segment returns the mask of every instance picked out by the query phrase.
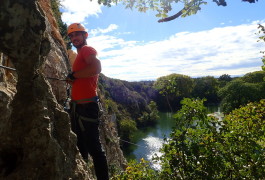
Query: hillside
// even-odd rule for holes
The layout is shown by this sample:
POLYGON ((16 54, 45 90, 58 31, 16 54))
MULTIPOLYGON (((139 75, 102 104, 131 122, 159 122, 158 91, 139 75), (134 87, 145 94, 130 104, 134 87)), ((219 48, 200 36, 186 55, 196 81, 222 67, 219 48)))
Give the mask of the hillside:
POLYGON ((149 110, 147 106, 150 102, 151 100, 155 101, 157 97, 158 93, 153 87, 153 81, 139 82, 130 82, 111 78, 104 76, 106 75, 101 74, 99 80, 99 86, 101 90, 105 93, 105 98, 109 98, 121 105, 130 113, 133 118, 137 118, 138 117, 144 112, 148 112, 149 110))

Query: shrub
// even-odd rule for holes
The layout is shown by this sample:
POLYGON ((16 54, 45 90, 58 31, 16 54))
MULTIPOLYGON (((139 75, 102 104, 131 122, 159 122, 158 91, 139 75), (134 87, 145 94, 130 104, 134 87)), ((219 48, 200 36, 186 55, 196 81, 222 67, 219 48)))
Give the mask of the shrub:
POLYGON ((139 163, 135 161, 131 161, 128 165, 125 171, 112 177, 112 180, 161 180, 158 176, 158 172, 157 172, 150 167, 150 163, 142 158, 140 162, 139 163))
POLYGON ((210 116, 206 116, 203 106, 203 102, 199 100, 184 99, 182 102, 183 106, 176 116, 177 124, 181 125, 172 132, 169 139, 162 149, 163 154, 160 158, 162 166, 161 174, 168 179, 259 179, 264 177, 265 171, 265 143, 265 125, 264 121, 265 117, 265 100, 262 100, 258 103, 251 103, 246 106, 234 111, 221 122, 210 116))

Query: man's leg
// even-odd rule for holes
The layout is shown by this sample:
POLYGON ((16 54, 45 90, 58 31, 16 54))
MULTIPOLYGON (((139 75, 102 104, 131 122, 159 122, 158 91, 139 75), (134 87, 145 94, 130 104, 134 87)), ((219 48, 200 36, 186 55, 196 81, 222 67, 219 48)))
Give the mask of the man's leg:
MULTIPOLYGON (((97 177, 98 180, 107 180, 109 179, 108 172, 108 167, 105 153, 102 147, 102 145, 100 141, 99 130, 99 122, 92 122, 82 121, 83 124, 85 128, 85 142, 88 153, 92 156, 97 177)), ((80 112, 81 115, 89 118, 98 119, 98 115, 99 109, 97 104, 95 103, 89 103, 81 106, 84 106, 83 112, 80 112)))
POLYGON ((107 180, 109 179, 108 172, 108 167, 105 153, 102 147, 102 145, 100 141, 98 125, 94 123, 95 124, 91 123, 90 124, 88 131, 89 133, 88 144, 89 144, 88 149, 89 154, 92 156, 96 173, 98 180, 107 180))
MULTIPOLYGON (((87 161, 88 159, 88 150, 87 146, 85 142, 86 142, 86 136, 82 130, 81 129, 79 125, 78 119, 78 115, 77 114, 73 114, 76 112, 72 112, 70 116, 71 116, 71 128, 73 132, 77 135, 77 146, 84 160, 87 161)), ((77 108, 76 106, 76 111, 80 111, 79 108, 82 108, 78 106, 77 108)))

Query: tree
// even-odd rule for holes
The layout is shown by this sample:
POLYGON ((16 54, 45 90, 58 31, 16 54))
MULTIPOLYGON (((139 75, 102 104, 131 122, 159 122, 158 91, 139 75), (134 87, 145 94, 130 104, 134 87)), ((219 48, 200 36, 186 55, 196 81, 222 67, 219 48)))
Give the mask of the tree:
MULTIPOLYGON (((175 19, 179 17, 184 17, 189 16, 195 14, 200 10, 201 10, 201 5, 205 5, 209 2, 202 0, 160 0, 162 1, 154 0, 148 0, 150 1, 141 0, 137 1, 133 0, 127 1, 129 0, 98 0, 99 3, 107 6, 111 6, 111 3, 115 3, 122 2, 126 7, 127 8, 135 8, 139 10, 137 11, 144 12, 145 12, 150 9, 151 10, 157 11, 156 17, 162 18, 157 22, 167 22, 175 19), (172 10, 172 5, 175 3, 179 3, 183 7, 179 12, 172 16, 168 17, 168 13, 172 10)), ((227 6, 226 0, 213 0, 214 4, 215 3, 219 6, 227 6)), ((252 3, 254 3, 259 0, 243 0, 241 1, 252 3)))
POLYGON ((174 73, 167 76, 163 76, 157 79, 158 80, 154 83, 154 87, 159 91, 159 93, 166 97, 167 102, 172 113, 173 111, 171 104, 172 103, 178 98, 182 99, 184 97, 188 97, 190 96, 194 85, 193 83, 193 79, 190 77, 185 75, 177 74, 174 73))
POLYGON ((150 114, 150 119, 153 121, 158 119, 159 117, 158 113, 160 112, 157 110, 157 104, 153 101, 151 101, 149 105, 148 105, 150 109, 151 113, 150 114))
POLYGON ((197 98, 201 98, 201 99, 205 98, 207 99, 207 103, 218 103, 219 101, 219 99, 217 95, 218 87, 218 83, 217 79, 212 76, 208 76, 204 77, 198 78, 194 80, 195 84, 192 94, 193 97, 197 98))
POLYGON ((142 116, 139 119, 138 117, 139 126, 144 127, 146 127, 146 125, 150 125, 155 124, 155 123, 159 117, 158 113, 160 112, 157 110, 157 106, 155 102, 153 101, 152 100, 148 106, 148 108, 150 112, 144 112, 142 116))
POLYGON ((221 88, 225 86, 228 82, 232 81, 232 80, 231 76, 227 74, 225 74, 221 75, 218 79, 219 83, 219 87, 221 87, 221 88))
POLYGON ((263 80, 265 77, 265 71, 254 71, 256 72, 252 72, 245 74, 242 78, 242 80, 249 83, 259 83, 263 82, 263 80))
POLYGON ((241 77, 230 82, 224 87, 219 90, 218 93, 222 100, 221 103, 221 107, 224 113, 228 113, 235 109, 235 108, 239 108, 240 106, 245 105, 250 102, 252 102, 265 98, 264 91, 265 84, 264 82, 260 83, 253 83, 245 82, 241 77))
POLYGON ((171 112, 173 111, 173 110, 170 103, 169 99, 171 94, 172 94, 171 91, 171 82, 169 78, 170 77, 164 76, 161 77, 160 76, 154 84, 155 90, 156 88, 159 92, 159 94, 160 94, 166 98, 166 101, 169 107, 171 112))
POLYGON ((137 131, 136 122, 130 119, 122 119, 122 120, 118 122, 119 131, 120 135, 121 138, 125 140, 129 140, 129 142, 132 138, 132 134, 137 131))

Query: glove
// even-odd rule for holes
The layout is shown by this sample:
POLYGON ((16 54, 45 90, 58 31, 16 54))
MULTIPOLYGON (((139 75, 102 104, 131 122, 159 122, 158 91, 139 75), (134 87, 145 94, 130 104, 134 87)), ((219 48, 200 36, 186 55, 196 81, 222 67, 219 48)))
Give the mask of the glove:
POLYGON ((67 79, 69 79, 73 81, 77 78, 74 77, 74 73, 76 72, 72 72, 68 74, 66 78, 67 79))

